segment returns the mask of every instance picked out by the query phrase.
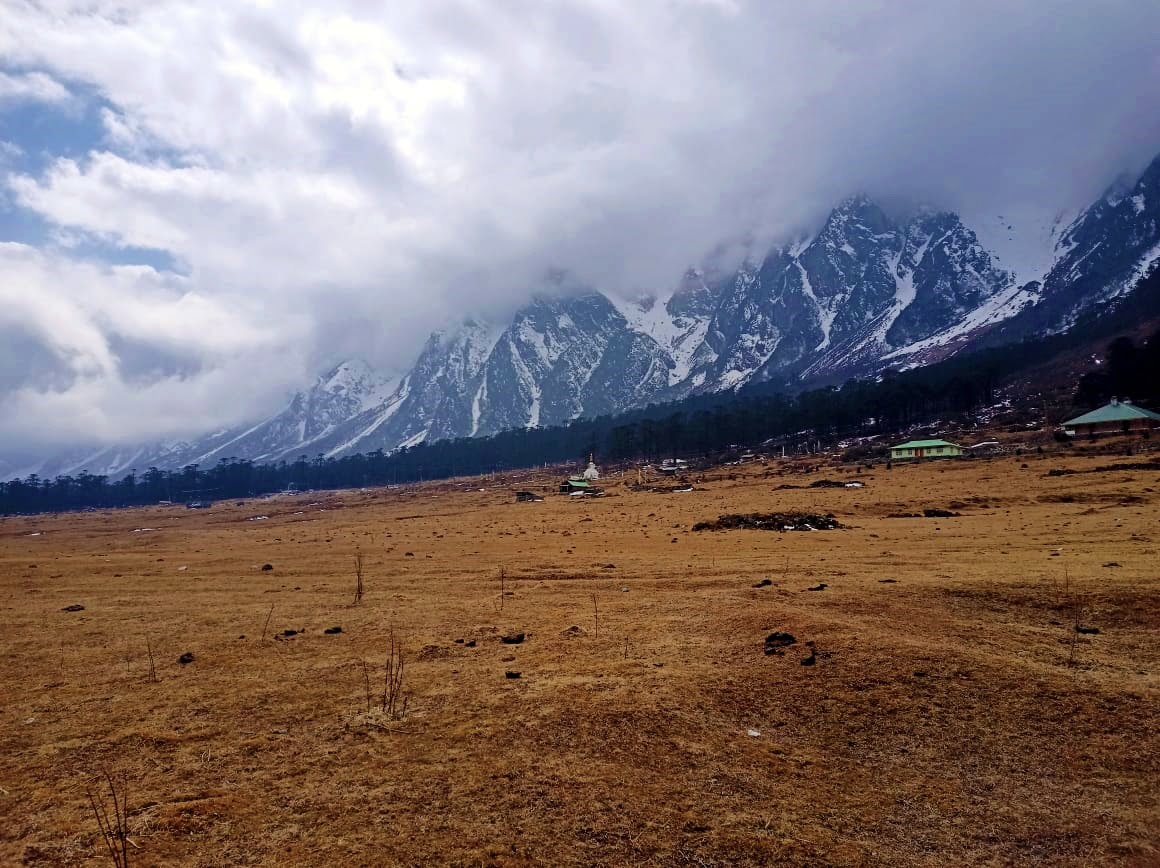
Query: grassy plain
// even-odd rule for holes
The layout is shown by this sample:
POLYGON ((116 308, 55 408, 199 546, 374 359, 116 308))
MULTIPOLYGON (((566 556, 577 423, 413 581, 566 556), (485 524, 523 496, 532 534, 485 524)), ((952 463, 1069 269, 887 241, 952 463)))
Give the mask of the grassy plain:
POLYGON ((1095 470, 1139 459, 1053 455, 861 470, 825 467, 808 474, 789 462, 716 470, 691 494, 631 491, 628 476, 608 481, 608 498, 583 500, 550 494, 555 479, 529 476, 219 504, 206 512, 169 507, 0 520, 0 864, 81 864, 107 860, 85 792, 104 768, 125 781, 131 865, 615 864, 716 865, 1160 864, 1160 470, 1095 470), (819 532, 691 531, 693 523, 729 512, 799 510, 834 513, 848 529, 819 532), (366 709, 379 704, 391 635, 403 644, 408 711, 400 722, 366 709), (774 489, 823 478, 864 481, 864 488, 774 489), (766 656, 762 642, 771 631, 792 632, 798 643, 766 656), (366 597, 353 606, 355 550, 364 553, 366 597), (951 508, 959 518, 892 518, 928 507, 951 508), (513 488, 544 490, 544 503, 513 503, 513 488), (523 644, 503 644, 501 634, 525 632, 523 644))

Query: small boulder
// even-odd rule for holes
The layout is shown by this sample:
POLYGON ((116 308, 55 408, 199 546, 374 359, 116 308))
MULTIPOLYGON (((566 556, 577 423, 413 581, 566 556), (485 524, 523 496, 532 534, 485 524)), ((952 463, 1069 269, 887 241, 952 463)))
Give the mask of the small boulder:
POLYGON ((273 571, 274 568, 272 564, 266 563, 261 566, 261 571, 273 571))
POLYGON ((61 609, 62 612, 76 612, 85 610, 85 606, 80 604, 71 604, 61 609))
POLYGON ((324 634, 331 635, 339 634, 343 632, 343 628, 337 625, 332 627, 324 629, 324 634))
POLYGON ((177 662, 181 665, 188 665, 194 661, 194 654, 191 652, 185 652, 179 657, 177 662))
POLYGON ((829 586, 825 583, 819 583, 818 585, 810 587, 805 590, 809 591, 823 591, 829 586))
POLYGON ((767 578, 760 581, 752 585, 753 588, 759 588, 768 587, 772 585, 772 580, 767 578))
POLYGON ((518 671, 507 670, 505 673, 505 678, 512 680, 521 678, 522 673, 518 671))
POLYGON ((525 641, 526 636, 524 632, 514 632, 501 636, 501 642, 508 645, 521 644, 525 641))

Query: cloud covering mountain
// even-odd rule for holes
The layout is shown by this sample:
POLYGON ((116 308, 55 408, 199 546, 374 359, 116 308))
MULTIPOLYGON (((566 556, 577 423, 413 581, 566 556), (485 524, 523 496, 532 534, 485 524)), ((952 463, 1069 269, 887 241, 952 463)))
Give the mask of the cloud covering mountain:
MULTIPOLYGON (((1160 58, 1154 50, 1160 7, 1136 2, 1078 3, 770 3, 721 0, 540 0, 306 4, 0 0, 0 451, 19 453, 82 442, 126 443, 211 432, 272 412, 328 364, 359 356, 387 369, 409 366, 432 328, 466 313, 505 322, 535 294, 588 287, 626 295, 675 285, 688 266, 713 256, 728 271, 747 253, 820 227, 833 203, 858 190, 900 210, 920 200, 957 213, 973 228, 1000 214, 1028 227, 1092 201, 1121 171, 1138 172, 1160 144, 1160 58)), ((997 265, 1019 271, 1035 244, 1014 242, 997 265)))

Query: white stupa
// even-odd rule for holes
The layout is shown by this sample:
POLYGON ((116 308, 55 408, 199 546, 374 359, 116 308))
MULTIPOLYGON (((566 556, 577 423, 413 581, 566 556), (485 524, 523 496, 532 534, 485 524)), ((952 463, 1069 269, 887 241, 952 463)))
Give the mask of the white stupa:
POLYGON ((595 464, 592 456, 590 454, 590 459, 587 467, 583 473, 582 476, 585 481, 592 482, 599 480, 600 474, 598 469, 595 464))

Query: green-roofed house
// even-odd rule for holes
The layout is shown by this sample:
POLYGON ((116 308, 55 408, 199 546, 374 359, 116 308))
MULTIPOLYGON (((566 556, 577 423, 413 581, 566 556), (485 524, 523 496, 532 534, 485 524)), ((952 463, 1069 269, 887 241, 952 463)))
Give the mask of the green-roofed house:
POLYGON ((1063 426, 1066 433, 1071 436, 1087 436, 1093 438, 1102 434, 1122 434, 1145 433, 1160 427, 1160 415, 1127 402, 1113 398, 1109 403, 1095 410, 1064 422, 1063 426))
POLYGON ((941 439, 931 439, 927 440, 915 440, 891 447, 891 460, 910 460, 957 457, 962 455, 963 451, 962 447, 941 439))

